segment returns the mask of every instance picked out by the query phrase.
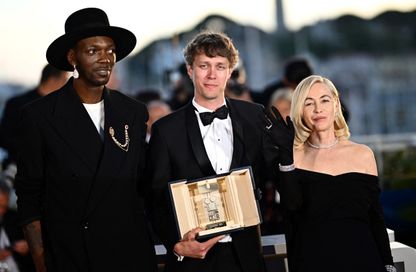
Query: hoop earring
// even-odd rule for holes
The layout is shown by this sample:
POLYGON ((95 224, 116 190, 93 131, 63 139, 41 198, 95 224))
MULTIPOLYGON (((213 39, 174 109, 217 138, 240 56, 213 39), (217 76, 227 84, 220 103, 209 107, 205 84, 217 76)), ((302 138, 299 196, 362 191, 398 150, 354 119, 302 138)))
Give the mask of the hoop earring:
POLYGON ((73 77, 76 79, 79 78, 79 73, 77 69, 76 70, 76 65, 74 65, 73 77))

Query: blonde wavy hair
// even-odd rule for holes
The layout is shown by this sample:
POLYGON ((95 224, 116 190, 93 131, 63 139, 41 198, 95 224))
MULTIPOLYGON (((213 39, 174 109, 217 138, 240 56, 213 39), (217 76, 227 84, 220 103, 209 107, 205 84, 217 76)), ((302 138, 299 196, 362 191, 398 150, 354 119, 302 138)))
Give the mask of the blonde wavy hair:
POLYGON ((334 125, 335 131, 335 136, 341 140, 347 140, 350 136, 350 132, 347 124, 343 115, 338 92, 336 88, 332 82, 328 79, 318 75, 311 75, 300 82, 297 86, 293 94, 291 108, 290 116, 294 125, 295 129, 295 133, 294 148, 300 148, 309 137, 311 133, 311 129, 308 128, 303 120, 303 116, 304 104, 309 92, 313 85, 317 83, 321 83, 327 86, 332 94, 334 98, 334 103, 339 106, 336 108, 335 115, 334 125))

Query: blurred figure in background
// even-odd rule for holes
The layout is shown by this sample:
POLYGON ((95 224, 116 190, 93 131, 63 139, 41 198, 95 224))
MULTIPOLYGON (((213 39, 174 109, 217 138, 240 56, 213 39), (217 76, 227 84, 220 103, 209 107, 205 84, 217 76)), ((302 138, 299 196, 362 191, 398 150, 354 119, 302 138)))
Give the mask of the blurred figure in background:
POLYGON ((242 60, 241 57, 238 61, 237 65, 233 71, 231 75, 230 80, 243 85, 246 84, 246 79, 247 79, 246 75, 246 71, 242 60))
POLYGON ((292 89, 288 87, 284 87, 276 90, 271 97, 268 108, 269 107, 270 108, 273 106, 278 109, 281 114, 284 119, 285 117, 290 115, 291 104, 292 96, 292 89))
POLYGON ((194 89, 193 84, 187 73, 186 64, 183 62, 171 76, 171 80, 174 82, 174 86, 171 92, 171 97, 168 103, 173 111, 184 106, 190 102, 193 96, 193 91, 194 89))
POLYGON ((24 237, 22 230, 18 224, 16 211, 9 209, 8 205, 9 201, 10 187, 0 179, 0 271, 15 272, 34 272, 35 268, 30 254, 28 245, 24 237))
POLYGON ((171 107, 167 102, 163 100, 160 94, 161 93, 158 89, 152 88, 145 88, 139 90, 136 95, 135 98, 140 101, 146 104, 148 110, 149 116, 149 120, 148 118, 147 125, 146 142, 149 142, 151 133, 151 128, 153 123, 159 119, 171 113, 171 107))
POLYGON ((64 85, 68 78, 68 73, 58 69, 49 64, 48 64, 43 68, 39 85, 35 88, 22 94, 13 97, 6 101, 6 103, 0 124, 0 147, 4 148, 8 153, 8 157, 3 162, 3 168, 5 169, 11 163, 15 164, 16 160, 16 134, 19 117, 19 112, 22 107, 23 106, 30 102, 46 95, 58 89, 64 85))
POLYGON ((245 85, 234 80, 230 79, 228 83, 227 84, 225 91, 225 97, 233 99, 237 99, 246 101, 251 102, 253 102, 250 92, 249 88, 245 85))
POLYGON ((263 104, 265 106, 267 106, 273 93, 277 90, 284 87, 288 87, 294 90, 297 85, 302 80, 307 77, 311 75, 313 71, 310 64, 307 59, 303 58, 294 57, 294 58, 289 59, 286 63, 284 67, 284 74, 282 78, 272 82, 265 87, 260 98, 256 102, 263 104))
POLYGON ((147 104, 147 108, 149 113, 149 118, 147 124, 147 130, 146 141, 149 142, 151 134, 151 130, 153 123, 160 119, 161 118, 171 113, 171 109, 169 105, 165 102, 162 100, 155 100, 151 101, 147 104))
MULTIPOLYGON (((306 58, 298 57, 293 57, 286 62, 284 69, 284 74, 282 79, 274 81, 266 86, 261 94, 260 99, 258 95, 254 97, 254 101, 262 104, 267 107, 270 103, 270 100, 273 94, 279 89, 284 88, 288 88, 293 91, 294 91, 297 85, 305 78, 313 74, 313 69, 310 63, 306 58)), ((345 119, 348 123, 349 117, 349 112, 347 108, 341 100, 341 109, 345 119)))
POLYGON ((160 93, 161 92, 157 89, 149 88, 145 88, 143 89, 139 89, 134 97, 134 98, 147 105, 149 103, 152 101, 156 100, 160 100, 162 99, 160 93))

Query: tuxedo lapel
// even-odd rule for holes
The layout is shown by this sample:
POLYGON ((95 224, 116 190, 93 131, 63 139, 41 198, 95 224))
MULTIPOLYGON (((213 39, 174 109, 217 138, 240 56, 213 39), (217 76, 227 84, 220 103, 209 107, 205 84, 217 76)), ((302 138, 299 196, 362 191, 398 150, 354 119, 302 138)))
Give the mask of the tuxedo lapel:
POLYGON ((215 174, 215 172, 210 161, 205 148, 199 126, 198 122, 193 105, 190 102, 186 107, 185 111, 186 121, 185 125, 187 129, 188 139, 192 148, 193 153, 204 175, 209 176, 215 174))
POLYGON ((53 115, 49 120, 56 129, 58 133, 78 156, 80 160, 84 162, 94 174, 98 165, 103 144, 96 128, 79 98, 72 86, 72 80, 69 80, 65 87, 58 92, 61 92, 57 99, 53 115))
POLYGON ((233 133, 233 152, 232 161, 230 166, 230 170, 234 168, 240 167, 242 163, 244 155, 244 137, 243 128, 241 124, 241 118, 235 106, 230 100, 226 99, 226 102, 229 109, 229 112, 232 123, 233 133))
POLYGON ((87 215, 96 207, 103 195, 120 174, 120 168, 125 163, 126 157, 128 152, 132 152, 130 149, 130 143, 124 148, 122 148, 118 145, 125 145, 126 141, 126 129, 129 140, 134 129, 132 122, 133 117, 129 118, 129 114, 128 109, 125 104, 121 104, 119 100, 107 89, 104 90, 104 108, 105 114, 104 137, 104 147, 103 152, 93 187, 91 192, 87 209, 87 215), (113 138, 111 135, 110 130, 114 131, 113 138))

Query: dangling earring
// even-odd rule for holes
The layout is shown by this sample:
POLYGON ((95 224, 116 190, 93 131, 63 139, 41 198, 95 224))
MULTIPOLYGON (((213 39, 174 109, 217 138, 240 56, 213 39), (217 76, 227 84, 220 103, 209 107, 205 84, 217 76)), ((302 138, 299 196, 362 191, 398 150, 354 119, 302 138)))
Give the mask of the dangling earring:
POLYGON ((73 77, 76 79, 79 78, 79 73, 76 68, 76 65, 74 65, 73 77))

